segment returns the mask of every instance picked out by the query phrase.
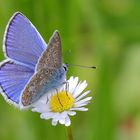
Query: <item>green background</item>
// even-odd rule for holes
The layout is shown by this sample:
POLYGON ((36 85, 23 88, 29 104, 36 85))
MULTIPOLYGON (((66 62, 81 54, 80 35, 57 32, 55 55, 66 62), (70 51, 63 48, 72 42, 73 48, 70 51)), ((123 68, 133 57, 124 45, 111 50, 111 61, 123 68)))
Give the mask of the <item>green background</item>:
MULTIPOLYGON (((88 84, 87 89, 90 89, 93 99, 89 106, 89 112, 78 112, 76 116, 72 117, 72 127, 74 138, 74 140, 140 140, 140 1, 136 0, 57 0, 0 0, 0 40, 1 44, 0 51, 0 58, 1 62, 5 58, 3 57, 2 44, 3 36, 6 24, 14 12, 19 11, 26 15, 36 27, 47 43, 54 30, 58 29, 60 33, 62 41, 63 54, 64 62, 75 64, 89 65, 96 65, 97 69, 95 70, 70 67, 67 76, 78 76, 82 80, 87 80, 88 84)), ((58 125, 56 127, 52 126, 50 121, 41 120, 38 113, 34 113, 29 110, 27 111, 21 111, 10 105, 5 102, 2 96, 0 96, 0 140, 66 140, 66 131, 64 126, 58 125)))

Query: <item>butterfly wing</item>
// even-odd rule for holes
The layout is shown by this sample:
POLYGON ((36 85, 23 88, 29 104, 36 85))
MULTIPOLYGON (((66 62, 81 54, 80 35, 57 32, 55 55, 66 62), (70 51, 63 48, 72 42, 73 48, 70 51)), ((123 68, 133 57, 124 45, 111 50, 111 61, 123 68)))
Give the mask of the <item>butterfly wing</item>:
POLYGON ((9 61, 3 61, 5 62, 1 63, 0 68, 0 83, 2 95, 5 97, 6 101, 7 101, 15 105, 18 105, 20 101, 20 98, 22 91, 29 80, 33 74, 34 71, 31 69, 27 67, 17 64, 14 63, 9 61))
POLYGON ((5 52, 6 57, 7 57, 15 61, 17 61, 22 64, 28 66, 33 69, 34 69, 39 57, 40 57, 41 53, 45 50, 47 46, 45 42, 42 38, 41 36, 36 29, 32 24, 24 15, 19 12, 18 12, 13 15, 8 24, 5 32, 4 39, 3 47, 5 52))
POLYGON ((43 68, 52 69, 56 69, 61 67, 62 65, 62 61, 61 46, 61 41, 60 36, 58 32, 59 31, 55 31, 50 39, 48 45, 48 49, 47 47, 45 51, 44 51, 37 64, 37 68, 36 69, 37 71, 43 68))
POLYGON ((44 52, 39 60, 38 64, 37 65, 36 72, 26 87, 22 95, 21 100, 23 105, 26 106, 27 106, 38 100, 42 95, 46 93, 52 89, 56 88, 65 81, 65 71, 63 67, 62 68, 61 51, 61 44, 60 37, 57 31, 55 31, 48 44, 48 47, 44 52))

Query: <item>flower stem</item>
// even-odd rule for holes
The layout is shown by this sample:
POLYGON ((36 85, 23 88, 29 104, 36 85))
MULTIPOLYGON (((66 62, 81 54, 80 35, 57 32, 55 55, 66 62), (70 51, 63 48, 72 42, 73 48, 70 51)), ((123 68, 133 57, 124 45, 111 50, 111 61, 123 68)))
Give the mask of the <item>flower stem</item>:
POLYGON ((72 130, 70 126, 68 127, 66 127, 67 135, 68 140, 73 140, 72 130))

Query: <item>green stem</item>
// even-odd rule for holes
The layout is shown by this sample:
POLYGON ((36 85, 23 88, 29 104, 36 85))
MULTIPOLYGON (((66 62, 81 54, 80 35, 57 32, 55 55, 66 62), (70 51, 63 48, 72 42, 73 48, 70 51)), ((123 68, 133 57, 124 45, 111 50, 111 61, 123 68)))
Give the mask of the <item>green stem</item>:
POLYGON ((70 126, 68 127, 66 127, 67 135, 68 140, 73 140, 72 130, 70 126))

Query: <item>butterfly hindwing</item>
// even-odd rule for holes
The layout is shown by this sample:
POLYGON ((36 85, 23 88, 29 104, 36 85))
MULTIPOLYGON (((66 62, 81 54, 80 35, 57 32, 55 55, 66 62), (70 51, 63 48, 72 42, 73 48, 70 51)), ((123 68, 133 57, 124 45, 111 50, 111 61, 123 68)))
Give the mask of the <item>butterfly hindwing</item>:
POLYGON ((18 12, 14 14, 10 20, 8 25, 7 26, 4 37, 4 49, 6 57, 19 62, 30 67, 30 68, 34 69, 37 62, 39 58, 42 53, 47 47, 46 43, 45 42, 42 38, 41 36, 33 25, 24 15, 19 12, 18 12))
POLYGON ((51 82, 55 79, 52 78, 52 72, 54 71, 50 70, 42 69, 40 70, 35 74, 34 75, 31 79, 29 83, 27 85, 22 95, 21 101, 24 106, 26 106, 30 105, 36 101, 44 94, 48 92, 52 87, 53 82, 51 82))
POLYGON ((20 97, 22 93, 22 91, 29 80, 33 74, 33 70, 27 67, 23 66, 19 64, 16 64, 7 60, 0 64, 0 84, 3 96, 5 97, 7 101, 11 103, 16 104, 18 105, 20 101, 20 97))

